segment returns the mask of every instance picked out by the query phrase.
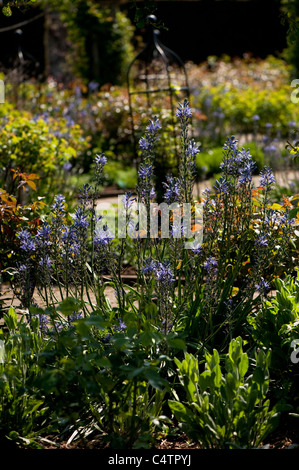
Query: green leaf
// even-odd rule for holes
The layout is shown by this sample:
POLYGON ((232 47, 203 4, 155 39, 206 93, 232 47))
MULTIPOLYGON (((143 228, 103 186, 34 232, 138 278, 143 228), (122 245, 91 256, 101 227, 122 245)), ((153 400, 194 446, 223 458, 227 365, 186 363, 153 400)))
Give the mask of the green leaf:
POLYGON ((168 400, 168 405, 178 421, 181 422, 190 422, 193 415, 191 411, 186 406, 179 402, 171 400, 168 400))
POLYGON ((214 387, 218 388, 221 386, 222 378, 221 370, 220 365, 217 365, 213 368, 212 373, 212 378, 214 383, 214 387))
POLYGON ((239 337, 235 339, 234 339, 230 342, 229 349, 229 357, 234 364, 236 364, 239 358, 242 353, 242 339, 243 338, 239 337))
POLYGON ((156 389, 162 391, 166 386, 168 389, 168 381, 159 376, 158 372, 151 368, 145 368, 144 373, 145 376, 152 387, 156 389))
POLYGON ((240 362, 239 365, 239 372, 240 378, 244 378, 245 375, 248 370, 249 365, 249 361, 248 357, 246 353, 243 353, 241 356, 240 362))
POLYGON ((10 307, 8 312, 7 315, 4 315, 4 320, 9 330, 15 330, 17 327, 17 315, 15 311, 12 307, 10 307))
POLYGON ((184 350, 186 349, 186 345, 185 341, 180 338, 174 337, 169 335, 167 336, 166 337, 166 342, 169 347, 173 349, 184 350))
POLYGON ((57 308, 63 315, 68 316, 72 315, 74 312, 78 312, 79 311, 81 307, 80 302, 76 299, 72 297, 69 297, 60 302, 58 308, 57 308))
POLYGON ((264 371, 263 370, 260 366, 256 366, 256 367, 253 373, 253 378, 252 376, 253 381, 261 385, 264 383, 265 379, 264 371))
POLYGON ((207 388, 209 388, 213 389, 214 382, 213 381, 210 371, 204 371, 199 377, 199 385, 201 392, 203 392, 207 390, 207 388))

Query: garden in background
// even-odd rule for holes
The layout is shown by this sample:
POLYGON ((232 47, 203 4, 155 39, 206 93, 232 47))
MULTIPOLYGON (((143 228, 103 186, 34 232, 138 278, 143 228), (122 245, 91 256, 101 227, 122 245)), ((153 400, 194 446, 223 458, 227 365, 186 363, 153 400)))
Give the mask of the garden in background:
MULTIPOLYGON (((94 6, 92 1, 74 1, 89 7, 81 16, 96 21, 112 44, 109 61, 114 57, 122 67, 113 71, 115 79, 101 84, 88 76, 88 63, 76 60, 73 79, 63 84, 51 77, 42 82, 27 76, 17 84, 4 72, 5 100, 0 106, 0 447, 44 449, 175 449, 210 449, 295 448, 299 446, 299 275, 298 252, 299 218, 299 105, 296 90, 296 72, 290 56, 261 59, 245 55, 241 58, 209 56, 203 64, 185 63, 191 97, 176 102, 174 129, 167 119, 166 102, 160 101, 137 114, 136 130, 138 155, 134 154, 128 92, 124 73, 135 54, 132 45, 133 27, 120 11, 113 20, 109 9, 94 6), (159 222, 155 233, 149 231, 151 221, 161 215, 161 203, 170 206, 166 237, 159 222), (179 142, 179 162, 174 149, 172 135, 175 129, 179 142), (141 230, 143 216, 136 203, 143 205, 147 230, 141 230), (99 212, 102 200, 110 204, 108 214, 99 212), (190 209, 190 228, 183 216, 185 206, 190 209), (117 232, 110 224, 111 211, 116 217, 117 232), (107 32, 103 25, 110 22, 116 26, 107 32), (198 205, 202 210, 200 219, 196 218, 198 205), (126 230, 119 231, 120 217, 126 230), (112 205, 120 194, 119 206, 112 205)), ((69 1, 57 8, 68 27, 80 58, 86 44, 81 41, 80 28, 68 12, 69 1)))

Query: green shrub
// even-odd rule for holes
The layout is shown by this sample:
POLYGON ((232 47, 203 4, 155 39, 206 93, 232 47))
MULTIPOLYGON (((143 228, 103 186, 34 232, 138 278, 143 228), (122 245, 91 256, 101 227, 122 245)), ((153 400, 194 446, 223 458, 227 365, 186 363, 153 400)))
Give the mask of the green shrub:
POLYGON ((1 159, 0 178, 0 183, 3 188, 12 193, 14 192, 14 181, 11 174, 11 169, 23 172, 37 174, 40 178, 39 190, 43 190, 46 194, 51 184, 51 190, 59 190, 64 181, 63 165, 71 160, 76 158, 79 153, 87 149, 88 141, 82 138, 82 131, 79 125, 69 125, 65 119, 60 119, 56 120, 46 117, 44 119, 40 116, 33 117, 30 113, 16 111, 2 120, 0 158, 1 159))
POLYGON ((271 369, 271 374, 278 381, 277 388, 281 385, 281 381, 283 381, 285 393, 293 379, 294 371, 294 367, 290 358, 292 350, 292 341, 299 338, 299 274, 297 271, 297 278, 288 275, 285 279, 276 279, 274 285, 276 292, 274 297, 264 301, 262 308, 259 312, 248 317, 248 321, 252 328, 252 336, 256 344, 265 348, 271 348, 272 352, 271 369))
POLYGON ((0 328, 0 442, 0 446, 8 444, 7 439, 14 441, 19 444, 25 446, 41 447, 38 441, 37 437, 46 427, 45 420, 47 411, 47 407, 44 403, 42 397, 37 398, 34 391, 33 382, 40 370, 36 362, 36 359, 42 347, 42 340, 38 326, 38 321, 32 321, 32 328, 25 322, 23 316, 18 323, 16 311, 11 308, 3 318, 8 331, 4 333, 0 328))
POLYGON ((270 411, 270 402, 266 398, 269 386, 269 376, 270 352, 259 351, 255 356, 255 366, 252 373, 248 376, 249 364, 249 358, 247 353, 243 352, 242 339, 238 337, 230 342, 229 349, 225 362, 225 373, 221 365, 218 351, 214 349, 213 354, 205 353, 206 362, 204 372, 200 373, 198 359, 192 355, 186 353, 183 360, 174 359, 177 366, 181 384, 185 393, 184 404, 177 399, 168 401, 170 408, 179 422, 182 430, 194 441, 207 448, 257 447, 274 428, 278 423, 278 414, 274 408, 270 411))

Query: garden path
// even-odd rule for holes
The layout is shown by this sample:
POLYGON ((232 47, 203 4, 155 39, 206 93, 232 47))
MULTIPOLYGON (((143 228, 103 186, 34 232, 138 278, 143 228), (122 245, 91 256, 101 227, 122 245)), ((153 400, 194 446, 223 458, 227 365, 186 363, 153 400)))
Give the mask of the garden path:
MULTIPOLYGON (((289 187, 290 183, 294 182, 299 181, 299 171, 289 170, 284 171, 279 171, 273 172, 275 176, 277 184, 284 187, 289 187)), ((121 194, 105 196, 105 192, 98 200, 98 204, 101 204, 101 209, 105 210, 109 208, 111 205, 118 204, 118 195, 122 196, 125 192, 125 191, 121 194)), ((204 190, 213 186, 213 180, 203 180, 205 181, 200 181, 195 184, 193 193, 195 198, 199 198, 204 190)), ((257 187, 259 183, 260 177, 259 175, 253 175, 253 181, 256 187, 257 187)))

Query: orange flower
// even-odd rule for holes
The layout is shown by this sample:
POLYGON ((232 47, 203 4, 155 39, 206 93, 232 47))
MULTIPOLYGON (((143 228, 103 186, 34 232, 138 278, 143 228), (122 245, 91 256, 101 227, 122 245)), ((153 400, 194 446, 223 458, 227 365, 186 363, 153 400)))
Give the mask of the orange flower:
POLYGON ((284 196, 283 197, 283 207, 292 207, 292 205, 288 198, 284 196))

